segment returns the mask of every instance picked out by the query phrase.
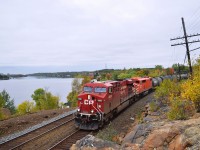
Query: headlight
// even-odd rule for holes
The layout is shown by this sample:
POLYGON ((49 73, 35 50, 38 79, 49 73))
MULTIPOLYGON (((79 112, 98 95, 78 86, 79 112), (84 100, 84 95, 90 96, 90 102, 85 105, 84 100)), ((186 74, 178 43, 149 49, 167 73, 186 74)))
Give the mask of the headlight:
POLYGON ((91 110, 91 113, 94 113, 94 110, 91 110))
POLYGON ((80 112, 80 111, 79 107, 77 111, 80 112))

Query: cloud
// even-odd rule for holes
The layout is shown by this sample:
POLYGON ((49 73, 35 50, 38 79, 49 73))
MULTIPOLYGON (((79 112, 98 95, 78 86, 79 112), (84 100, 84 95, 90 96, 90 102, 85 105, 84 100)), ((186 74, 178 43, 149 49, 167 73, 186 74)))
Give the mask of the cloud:
MULTIPOLYGON (((52 0, 31 0, 29 1, 21 0, 11 1, 0 1, 0 66, 70 66, 71 70, 75 69, 83 70, 104 68, 106 63, 111 68, 135 67, 133 66, 141 67, 145 66, 152 67, 158 63, 167 67, 178 61, 183 61, 185 54, 185 48, 181 47, 171 48, 170 38, 182 35, 180 18, 184 15, 187 27, 194 22, 198 32, 198 21, 195 21, 199 13, 190 19, 194 11, 197 7, 198 1, 194 0, 190 2, 178 0, 161 1, 155 0, 146 1, 142 0, 127 0, 123 1, 117 0, 61 0, 56 1, 52 0)), ((196 55, 200 53, 195 52, 196 55)), ((189 30, 191 33, 193 30, 189 30)))

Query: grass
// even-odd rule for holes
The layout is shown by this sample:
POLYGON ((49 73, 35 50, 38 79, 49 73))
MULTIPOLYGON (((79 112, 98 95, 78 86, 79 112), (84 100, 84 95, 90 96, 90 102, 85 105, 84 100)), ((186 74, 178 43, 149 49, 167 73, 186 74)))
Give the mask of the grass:
POLYGON ((113 125, 109 124, 108 127, 103 130, 100 131, 97 135, 98 138, 109 141, 113 141, 113 138, 119 133, 114 129, 113 125))

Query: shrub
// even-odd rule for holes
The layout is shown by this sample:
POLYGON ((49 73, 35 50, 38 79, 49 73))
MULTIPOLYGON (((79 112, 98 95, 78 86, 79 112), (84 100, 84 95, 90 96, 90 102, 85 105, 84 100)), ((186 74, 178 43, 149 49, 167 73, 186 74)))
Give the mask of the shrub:
POLYGON ((157 104, 153 101, 152 101, 149 103, 150 111, 154 112, 158 110, 158 108, 157 104))
POLYGON ((29 101, 25 101, 23 102, 17 107, 17 111, 20 115, 29 113, 33 112, 34 108, 34 103, 29 101))
POLYGON ((139 123, 143 123, 143 120, 144 116, 142 110, 140 110, 136 115, 136 119, 137 119, 139 123))
POLYGON ((179 98, 178 97, 174 98, 174 99, 170 101, 170 106, 171 106, 169 111, 167 115, 169 120, 180 120, 187 119, 191 114, 192 116, 194 108, 193 105, 188 101, 183 101, 179 98))
POLYGON ((169 103, 169 98, 172 93, 175 96, 179 96, 180 94, 181 89, 179 84, 175 82, 168 79, 167 79, 163 81, 159 87, 156 87, 155 98, 162 100, 160 101, 164 103, 169 103))
POLYGON ((104 140, 113 141, 113 139, 117 134, 117 132, 111 124, 109 124, 107 128, 102 131, 100 131, 97 135, 97 137, 103 139, 104 140))
POLYGON ((188 79, 186 82, 182 83, 182 92, 181 96, 184 98, 193 102, 198 113, 199 111, 200 113, 200 77, 198 76, 194 76, 193 79, 188 79))

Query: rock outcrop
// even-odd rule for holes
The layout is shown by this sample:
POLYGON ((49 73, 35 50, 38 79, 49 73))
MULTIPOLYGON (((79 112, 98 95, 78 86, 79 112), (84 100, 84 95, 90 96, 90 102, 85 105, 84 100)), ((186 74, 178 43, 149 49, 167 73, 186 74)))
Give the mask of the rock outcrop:
POLYGON ((153 149, 160 150, 186 150, 184 149, 193 150, 200 150, 200 115, 198 113, 191 118, 187 120, 183 120, 171 121, 167 120, 166 115, 168 108, 164 107, 159 109, 159 111, 155 112, 150 112, 147 106, 147 111, 142 123, 135 125, 131 132, 126 135, 123 140, 121 145, 116 144, 111 142, 101 140, 90 135, 80 140, 74 145, 73 144, 72 150, 80 150, 78 149, 87 150, 105 149, 139 150, 155 150, 153 149))
POLYGON ((137 146, 140 149, 144 150, 155 149, 155 148, 159 150, 167 149, 172 150, 194 149, 200 149, 200 114, 196 114, 194 117, 187 120, 169 121, 166 118, 165 113, 165 109, 167 108, 162 108, 158 111, 160 112, 151 113, 147 113, 147 116, 143 118, 143 123, 141 124, 136 125, 130 133, 125 136, 124 140, 122 145, 126 146, 127 145, 137 146))
POLYGON ((82 139, 77 141, 76 144, 75 144, 69 149, 72 150, 98 150, 96 149, 100 150, 98 149, 107 150, 113 150, 120 149, 120 146, 114 143, 109 141, 105 141, 101 139, 95 137, 91 135, 87 135, 86 137, 82 138, 82 139))

